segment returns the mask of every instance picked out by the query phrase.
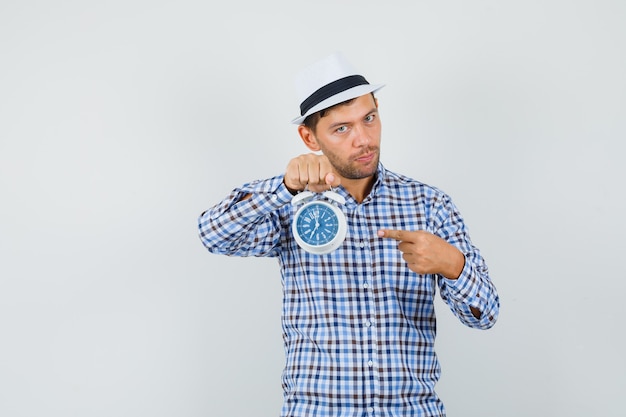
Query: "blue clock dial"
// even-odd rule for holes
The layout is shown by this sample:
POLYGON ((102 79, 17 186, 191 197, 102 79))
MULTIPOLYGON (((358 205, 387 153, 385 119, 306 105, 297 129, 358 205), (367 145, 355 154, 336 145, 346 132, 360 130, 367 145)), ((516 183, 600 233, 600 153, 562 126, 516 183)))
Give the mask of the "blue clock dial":
POLYGON ((339 223, 338 218, 334 211, 328 205, 316 203, 312 203, 302 208, 296 223, 296 227, 301 239, 307 244, 317 246, 329 243, 337 234, 339 230, 339 223))

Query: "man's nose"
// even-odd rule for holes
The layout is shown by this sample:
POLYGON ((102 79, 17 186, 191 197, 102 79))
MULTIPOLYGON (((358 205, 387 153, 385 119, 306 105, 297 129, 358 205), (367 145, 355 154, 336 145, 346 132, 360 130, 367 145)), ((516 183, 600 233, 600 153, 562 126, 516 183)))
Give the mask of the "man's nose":
POLYGON ((353 128, 353 143, 355 147, 361 147, 366 145, 370 142, 371 138, 369 137, 369 133, 365 127, 361 124, 356 124, 353 128))

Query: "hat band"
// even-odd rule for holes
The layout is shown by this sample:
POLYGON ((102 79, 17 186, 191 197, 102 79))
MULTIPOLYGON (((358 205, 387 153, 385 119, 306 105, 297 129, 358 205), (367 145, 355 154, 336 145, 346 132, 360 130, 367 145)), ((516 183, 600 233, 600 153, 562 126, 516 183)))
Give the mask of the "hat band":
POLYGON ((322 87, 317 90, 301 103, 300 108, 302 116, 312 108, 323 101, 337 94, 349 89, 360 85, 369 84, 367 80, 362 75, 352 75, 334 81, 322 87))

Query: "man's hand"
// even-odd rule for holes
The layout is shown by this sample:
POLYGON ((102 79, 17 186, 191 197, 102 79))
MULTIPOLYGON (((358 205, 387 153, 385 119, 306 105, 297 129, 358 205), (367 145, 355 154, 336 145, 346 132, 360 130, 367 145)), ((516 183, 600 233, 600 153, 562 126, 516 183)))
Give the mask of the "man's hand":
POLYGON ((458 249, 441 238, 428 232, 424 231, 386 230, 379 230, 378 236, 384 238, 390 238, 399 241, 398 248, 403 254, 403 258, 407 263, 409 269, 419 274, 439 274, 450 279, 457 279, 462 272, 465 262, 465 257, 458 249))
POLYGON ((322 192, 328 190, 330 186, 335 187, 340 184, 340 178, 336 175, 332 166, 326 156, 312 153, 308 154, 304 154, 292 159, 288 164, 284 178, 285 186, 293 193, 304 190, 308 186, 309 191, 318 192, 322 192))

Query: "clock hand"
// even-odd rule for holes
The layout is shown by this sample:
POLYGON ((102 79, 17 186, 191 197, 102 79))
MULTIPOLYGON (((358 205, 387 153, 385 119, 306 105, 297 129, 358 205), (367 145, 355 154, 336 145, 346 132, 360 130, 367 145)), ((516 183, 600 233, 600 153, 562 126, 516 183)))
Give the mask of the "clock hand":
POLYGON ((315 226, 314 231, 318 228, 320 224, 319 221, 319 211, 316 210, 314 213, 315 226))

